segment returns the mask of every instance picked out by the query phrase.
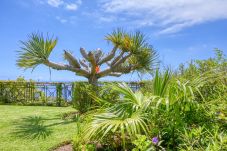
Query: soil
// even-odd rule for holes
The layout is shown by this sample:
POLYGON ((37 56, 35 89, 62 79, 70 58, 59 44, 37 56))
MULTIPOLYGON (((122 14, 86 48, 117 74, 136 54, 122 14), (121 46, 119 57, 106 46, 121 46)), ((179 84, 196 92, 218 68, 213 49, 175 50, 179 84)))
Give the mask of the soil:
POLYGON ((72 144, 69 144, 61 146, 60 147, 54 150, 55 151, 73 151, 73 149, 72 144))

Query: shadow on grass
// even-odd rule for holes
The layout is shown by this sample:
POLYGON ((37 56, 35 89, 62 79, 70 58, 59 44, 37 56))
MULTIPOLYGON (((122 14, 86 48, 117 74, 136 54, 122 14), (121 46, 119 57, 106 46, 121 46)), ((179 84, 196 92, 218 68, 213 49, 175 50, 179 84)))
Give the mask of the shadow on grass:
POLYGON ((49 124, 43 124, 47 121, 54 120, 58 120, 61 118, 57 118, 47 119, 40 116, 29 116, 24 118, 23 118, 20 120, 15 122, 14 124, 15 128, 13 132, 13 134, 19 137, 29 139, 44 139, 53 133, 52 126, 56 126, 60 125, 69 124, 75 121, 68 121, 56 122, 49 124))
POLYGON ((44 124, 44 119, 42 117, 38 116, 29 116, 27 117, 22 119, 22 120, 15 122, 15 128, 13 134, 14 134, 19 137, 33 139, 44 139, 49 136, 52 132, 52 130, 46 126, 44 124))

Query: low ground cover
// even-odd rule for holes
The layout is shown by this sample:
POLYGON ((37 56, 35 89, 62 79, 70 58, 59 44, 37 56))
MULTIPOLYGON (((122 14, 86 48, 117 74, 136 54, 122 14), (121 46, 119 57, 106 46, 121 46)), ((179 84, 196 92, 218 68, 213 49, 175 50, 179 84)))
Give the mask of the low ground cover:
POLYGON ((43 151, 48 150, 54 146, 58 145, 58 144, 71 139, 75 133, 76 129, 75 124, 71 119, 66 120, 62 119, 63 114, 66 113, 75 111, 75 109, 68 107, 59 107, 23 106, 4 105, 0 105, 0 151, 15 151, 13 150, 21 151, 43 151))

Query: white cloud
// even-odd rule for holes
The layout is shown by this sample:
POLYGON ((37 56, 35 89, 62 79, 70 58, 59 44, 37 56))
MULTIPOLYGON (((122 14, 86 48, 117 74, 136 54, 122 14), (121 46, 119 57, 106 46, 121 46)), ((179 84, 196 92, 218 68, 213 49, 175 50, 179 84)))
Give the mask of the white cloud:
MULTIPOLYGON (((82 2, 83 1, 79 0, 75 1, 71 3, 70 3, 66 0, 47 0, 47 4, 48 4, 53 7, 60 8, 58 7, 63 8, 65 8, 67 10, 77 10, 80 4, 81 6, 82 2)), ((44 2, 40 0, 38 0, 41 2, 44 2)))
POLYGON ((77 10, 80 5, 82 4, 82 0, 78 0, 73 3, 66 3, 65 8, 65 9, 70 10, 77 10))
POLYGON ((68 22, 68 20, 64 18, 57 16, 56 15, 56 19, 62 23, 64 23, 68 22))
POLYGON ((53 7, 58 7, 63 4, 64 4, 64 1, 60 0, 48 0, 47 3, 53 7))
POLYGON ((72 3, 70 4, 66 4, 66 7, 64 7, 68 10, 77 10, 78 7, 77 4, 72 3))
POLYGON ((103 11, 107 14, 114 15, 118 17, 126 16, 132 20, 138 26, 156 26, 161 28, 160 34, 174 33, 191 26, 211 21, 222 19, 227 19, 227 0, 101 0, 100 3, 103 11))

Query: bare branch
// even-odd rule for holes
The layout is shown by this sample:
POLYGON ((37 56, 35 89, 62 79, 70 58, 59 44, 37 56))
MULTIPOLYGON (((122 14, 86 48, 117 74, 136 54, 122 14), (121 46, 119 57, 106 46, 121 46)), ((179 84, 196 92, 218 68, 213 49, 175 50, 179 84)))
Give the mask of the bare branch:
POLYGON ((103 55, 103 54, 100 48, 98 48, 95 52, 95 58, 97 63, 98 63, 103 55))
POLYGON ((122 73, 118 73, 115 72, 111 73, 107 76, 112 76, 119 77, 123 74, 122 73))
POLYGON ((88 65, 84 62, 86 61, 84 60, 79 59, 79 61, 80 65, 87 69, 89 69, 88 65))
POLYGON ((96 63, 94 55, 92 52, 89 52, 88 55, 89 60, 88 58, 88 60, 91 64, 91 74, 95 75, 93 74, 95 74, 96 63))
POLYGON ((113 66, 109 67, 108 68, 104 70, 99 73, 98 72, 98 77, 102 77, 106 76, 112 72, 116 70, 114 69, 116 69, 124 63, 132 54, 131 53, 126 56, 117 61, 113 66))
POLYGON ((118 46, 114 46, 114 47, 110 53, 98 62, 98 65, 100 65, 108 61, 109 61, 114 58, 115 54, 117 50, 118 46))
POLYGON ((123 57, 115 63, 112 67, 114 70, 116 68, 127 60, 132 54, 132 53, 129 54, 123 57))
POLYGON ((129 73, 133 70, 134 70, 136 66, 134 65, 130 65, 126 66, 120 66, 114 69, 113 71, 115 72, 119 72, 123 74, 124 72, 124 74, 129 73))
POLYGON ((110 67, 108 67, 108 68, 98 73, 97 76, 100 78, 105 76, 111 73, 112 72, 112 68, 110 67))
POLYGON ((123 57, 124 53, 124 51, 121 51, 120 55, 115 58, 114 59, 111 63, 111 66, 113 66, 117 61, 123 57))
POLYGON ((105 63, 110 67, 111 67, 111 62, 108 61, 108 62, 105 63))
POLYGON ((54 69, 59 70, 66 70, 74 72, 78 74, 78 75, 82 75, 86 77, 90 76, 89 75, 89 71, 88 73, 86 70, 79 68, 75 68, 71 66, 68 65, 55 63, 48 60, 47 59, 44 63, 44 65, 45 65, 54 69))
POLYGON ((81 55, 87 60, 88 60, 88 54, 84 48, 80 48, 81 55))
POLYGON ((64 58, 68 61, 70 65, 76 68, 80 68, 80 65, 78 61, 75 57, 73 57, 71 53, 70 53, 65 50, 64 51, 64 58))

